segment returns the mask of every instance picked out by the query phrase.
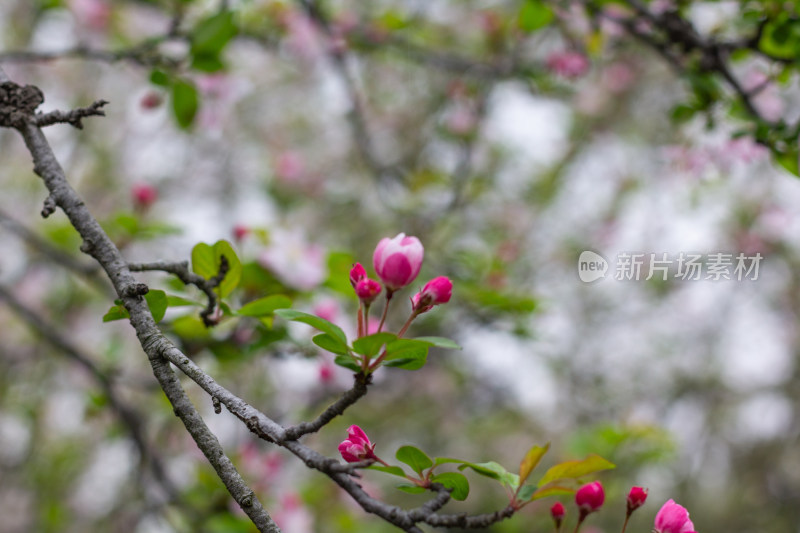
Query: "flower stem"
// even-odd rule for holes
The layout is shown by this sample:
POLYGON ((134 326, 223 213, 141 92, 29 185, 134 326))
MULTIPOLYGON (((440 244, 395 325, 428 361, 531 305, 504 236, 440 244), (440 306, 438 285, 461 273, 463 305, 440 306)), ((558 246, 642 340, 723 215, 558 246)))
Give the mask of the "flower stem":
POLYGON ((581 526, 587 515, 587 514, 582 511, 581 511, 573 533, 578 533, 579 530, 581 526))
POLYGON ((386 291, 386 303, 382 315, 378 328, 377 332, 381 332, 387 316, 390 302, 393 295, 393 291, 387 288, 386 291))
POLYGON ((625 533, 631 514, 630 512, 626 514, 626 517, 621 530, 621 533, 625 533))
POLYGON ((357 335, 360 339, 364 334, 363 331, 364 319, 363 306, 362 302, 359 302, 359 305, 357 317, 357 335))
POLYGON ((411 315, 410 316, 404 325, 398 333, 396 337, 401 338, 407 330, 413 321, 418 315, 417 311, 412 311, 411 315))

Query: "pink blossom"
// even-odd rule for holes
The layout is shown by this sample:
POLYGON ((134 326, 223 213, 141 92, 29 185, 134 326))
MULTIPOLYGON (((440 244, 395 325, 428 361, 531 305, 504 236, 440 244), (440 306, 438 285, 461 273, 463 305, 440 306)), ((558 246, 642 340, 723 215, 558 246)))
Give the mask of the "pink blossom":
POLYGON ((325 252, 321 246, 308 243, 299 228, 288 231, 275 230, 270 235, 270 244, 258 257, 259 264, 272 272, 288 285, 303 290, 309 290, 320 284, 327 277, 327 268, 325 262, 325 252))
POLYGON ((280 154, 277 158, 274 165, 274 170, 276 178, 281 182, 288 183, 296 182, 302 178, 306 172, 304 160, 297 152, 287 151, 280 154))
POLYGON ((350 271, 349 278, 354 290, 358 282, 366 278, 367 276, 366 270, 364 268, 360 263, 355 263, 352 267, 350 271))
POLYGON ((335 375, 335 367, 331 362, 327 361, 321 361, 319 368, 319 379, 322 384, 329 384, 333 382, 335 375))
POLYGON ((109 4, 104 0, 69 0, 69 8, 74 14, 79 23, 95 30, 104 30, 107 28, 111 14, 111 9, 109 4))
POLYGON ((158 198, 158 192, 156 188, 150 185, 140 183, 132 186, 131 193, 134 205, 137 209, 144 210, 150 207, 158 198))
POLYGON ((352 425, 347 429, 348 438, 339 444, 338 449, 344 460, 348 462, 358 462, 365 459, 376 459, 373 449, 375 445, 371 443, 365 432, 358 425, 352 425))
POLYGON ((783 100, 780 95, 778 87, 772 82, 767 75, 762 72, 757 70, 752 70, 746 75, 742 84, 745 90, 749 92, 756 91, 755 95, 750 98, 754 106, 765 119, 769 121, 777 121, 782 118, 785 110, 785 106, 783 100))
POLYGON ((588 60, 583 54, 572 51, 560 51, 551 53, 548 57, 546 61, 547 68, 554 73, 568 79, 574 79, 582 76, 588 71, 590 64, 588 60))
POLYGON ((313 314, 330 322, 336 322, 340 314, 340 309, 338 301, 333 298, 325 298, 315 304, 312 310, 313 314))
POLYGON ((415 312, 419 313, 423 313, 431 309, 433 306, 449 302, 452 292, 452 283, 450 279, 444 276, 440 276, 431 280, 425 285, 421 291, 412 297, 412 305, 415 312))
POLYGON ((655 520, 655 533, 693 533, 694 527, 693 523, 689 518, 689 513, 685 508, 669 499, 661 508, 656 515, 655 520))
POLYGON ((411 236, 407 237, 403 232, 392 239, 384 238, 378 244, 373 255, 373 266, 378 276, 384 283, 388 290, 395 291, 411 283, 419 274, 424 254, 424 249, 418 238, 411 236))
POLYGON ((355 287, 355 291, 360 300, 366 305, 371 304, 380 293, 382 289, 381 285, 376 281, 368 278, 364 278, 357 283, 355 287))
POLYGON ((281 21, 287 32, 286 46, 289 51, 298 58, 308 62, 311 62, 319 58, 323 55, 323 50, 317 29, 313 21, 300 10, 294 9, 289 9, 283 15, 281 21))
POLYGON ((629 89, 635 80, 636 76, 634 71, 630 65, 620 61, 610 65, 603 71, 602 82, 605 87, 612 93, 621 93, 629 89))
POLYGON ((630 490, 626 500, 627 506, 627 511, 629 514, 643 505, 647 499, 648 489, 636 486, 633 486, 630 490))
POLYGON ((477 125, 477 116, 471 107, 464 103, 458 103, 447 114, 445 120, 445 126, 450 132, 456 135, 466 135, 474 131, 477 125))
POLYGON ((601 483, 598 481, 586 484, 577 490, 575 497, 576 503, 583 515, 599 510, 602 506, 604 502, 604 490, 601 483))
POLYGON ((275 521, 283 533, 313 533, 314 529, 314 522, 312 513, 303 504, 299 496, 295 493, 289 493, 281 498, 279 509, 274 516, 275 521))

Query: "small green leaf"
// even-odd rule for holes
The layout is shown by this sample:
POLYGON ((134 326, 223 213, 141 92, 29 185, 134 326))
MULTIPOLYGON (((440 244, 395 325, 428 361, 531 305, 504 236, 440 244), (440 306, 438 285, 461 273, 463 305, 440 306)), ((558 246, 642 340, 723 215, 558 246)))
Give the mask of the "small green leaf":
POLYGON ((116 305, 110 308, 108 312, 102 317, 102 322, 107 322, 130 318, 130 316, 126 308, 120 304, 121 305, 116 305))
POLYGON ((163 87, 169 86, 171 80, 169 76, 164 72, 155 68, 150 75, 150 82, 156 85, 163 87))
POLYGON ((184 79, 177 79, 172 86, 172 107, 173 113, 178 124, 182 129, 188 129, 192 125, 199 107, 199 98, 197 90, 193 83, 184 79))
POLYGON ((421 450, 413 446, 402 446, 397 450, 396 455, 397 460, 406 464, 412 468, 416 472, 421 475, 422 471, 433 466, 433 461, 421 450))
POLYGON ((185 298, 181 296, 167 294, 167 302, 169 307, 195 306, 200 306, 201 308, 204 304, 185 298))
POLYGON ((375 470, 393 475, 404 478, 406 478, 406 475, 402 468, 398 466, 383 466, 374 464, 367 467, 371 470, 375 470))
POLYGON ((415 494, 425 493, 427 489, 426 489, 417 485, 409 484, 399 484, 394 487, 406 493, 415 494))
POLYGON ((325 333, 316 335, 312 338, 312 342, 321 348, 335 354, 341 355, 345 355, 349 354, 348 347, 347 345, 343 343, 337 338, 325 333))
POLYGON ((544 447, 534 446, 528 451, 522 461, 521 461, 519 473, 520 483, 524 483, 535 468, 550 448, 550 443, 547 443, 544 447))
POLYGON ((527 0, 522 6, 518 15, 518 26, 523 32, 530 33, 535 31, 549 24, 553 20, 554 15, 551 9, 540 0, 527 0))
POLYGON ((217 291, 223 298, 230 294, 238 285, 242 275, 242 267, 238 257, 229 242, 221 239, 212 246, 205 243, 199 243, 192 249, 192 271, 207 280, 219 275, 222 257, 226 257, 228 264, 228 269, 224 277, 217 287, 217 291))
POLYGON ((353 356, 347 355, 337 355, 334 361, 335 364, 343 367, 358 373, 362 370, 360 364, 353 356))
MULTIPOLYGON (((527 499, 530 501, 536 500, 551 496, 566 495, 570 495, 575 493, 577 489, 568 487, 552 485, 550 485, 534 491, 532 495, 525 499, 522 498, 522 493, 520 493, 520 499, 524 501, 527 499)), ((533 487, 530 485, 526 485, 524 488, 533 487)))
POLYGON ((151 290, 144 296, 155 322, 160 322, 163 318, 166 312, 168 305, 168 300, 166 294, 163 290, 151 290))
POLYGON ((287 308, 291 307, 292 303, 291 299, 284 295, 272 295, 249 302, 240 308, 237 314, 244 316, 254 316, 256 317, 271 316, 276 309, 287 308))
POLYGON ((372 357, 377 354, 381 347, 385 344, 396 339, 396 335, 388 332, 381 332, 359 338, 353 342, 353 350, 357 353, 368 357, 372 357))
POLYGON ((541 487, 547 484, 560 479, 574 479, 582 477, 595 472, 615 468, 614 464, 595 454, 591 454, 585 459, 564 462, 551 467, 539 481, 536 486, 541 487))
POLYGON ((320 317, 299 311, 290 309, 279 309, 275 311, 275 315, 287 320, 305 323, 340 340, 342 343, 347 344, 347 339, 342 329, 338 326, 320 317))
POLYGON ((478 474, 487 477, 497 480, 511 488, 515 489, 519 484, 519 476, 509 472, 501 465, 493 461, 478 463, 465 462, 459 467, 459 471, 469 467, 478 474))
POLYGON ((437 475, 432 478, 431 481, 439 483, 452 490, 451 494, 452 498, 458 501, 462 501, 466 499, 469 493, 469 483, 466 477, 462 474, 455 472, 446 472, 437 475))
POLYGON ((234 21, 234 14, 230 11, 224 11, 201 21, 197 24, 192 32, 191 39, 191 54, 197 56, 214 56, 219 54, 230 40, 238 33, 238 29, 234 21))
POLYGON ((417 370, 425 365, 429 348, 431 344, 427 342, 410 339, 399 339, 386 345, 386 349, 387 355, 383 363, 385 366, 396 367, 408 370, 417 370))
POLYGON ((457 349, 461 351, 462 347, 452 340, 443 337, 429 336, 424 337, 418 337, 411 340, 421 341, 429 343, 434 346, 442 348, 453 349, 457 349))

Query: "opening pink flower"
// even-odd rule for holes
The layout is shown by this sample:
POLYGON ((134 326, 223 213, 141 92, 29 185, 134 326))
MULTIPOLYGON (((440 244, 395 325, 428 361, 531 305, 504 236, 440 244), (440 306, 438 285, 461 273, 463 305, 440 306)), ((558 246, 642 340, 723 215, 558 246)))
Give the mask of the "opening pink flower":
POLYGON ((446 276, 440 276, 431 280, 425 285, 421 291, 412 297, 412 304, 413 308, 418 314, 430 310, 433 306, 449 302, 452 292, 452 282, 446 276))
POLYGON ((688 511, 682 506, 669 499, 661 508, 656 515, 655 519, 654 530, 657 533, 694 533, 694 526, 689 517, 688 511))
POLYGON ((424 249, 418 238, 401 233, 392 239, 384 238, 378 244, 373 255, 373 266, 378 276, 390 291, 394 291, 406 286, 416 278, 420 270, 424 254, 424 249))
POLYGON ((366 278, 367 276, 366 270, 364 268, 360 263, 355 263, 352 267, 349 276, 351 284, 354 289, 358 282, 366 278))
POLYGON ((352 425, 347 429, 348 438, 339 444, 338 449, 344 460, 351 463, 367 459, 378 460, 373 451, 375 445, 371 443, 364 431, 358 425, 352 425))
POLYGON ((550 514, 554 521, 556 529, 559 530, 563 520, 566 513, 566 510, 561 502, 556 502, 550 509, 550 514))

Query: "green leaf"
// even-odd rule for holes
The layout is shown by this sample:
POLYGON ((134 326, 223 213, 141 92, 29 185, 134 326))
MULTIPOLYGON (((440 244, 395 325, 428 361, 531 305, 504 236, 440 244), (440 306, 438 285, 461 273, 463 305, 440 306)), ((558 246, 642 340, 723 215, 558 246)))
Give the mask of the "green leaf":
POLYGON ((144 296, 155 322, 160 322, 163 318, 166 312, 168 305, 168 300, 166 294, 163 290, 151 290, 144 296))
POLYGON ((794 19, 789 19, 786 14, 766 23, 763 28, 758 44, 758 48, 766 54, 781 59, 795 59, 798 53, 798 40, 795 33, 791 30, 800 22, 794 19))
POLYGON ((237 255, 228 241, 220 240, 212 246, 205 243, 199 243, 193 248, 191 256, 192 260, 192 271, 207 280, 217 276, 220 270, 223 255, 227 260, 228 268, 225 276, 216 289, 221 298, 227 297, 238 285, 242 274, 242 267, 237 255))
MULTIPOLYGON (((577 490, 573 488, 561 486, 551 485, 536 490, 527 498, 522 498, 522 490, 521 492, 519 498, 524 501, 527 500, 531 501, 540 499, 551 496, 568 495, 574 494, 577 490)), ((526 485, 523 489, 524 490, 534 486, 531 485, 526 485)), ((527 496, 527 490, 526 491, 527 496)))
POLYGON ((234 14, 230 11, 224 11, 203 20, 197 24, 192 32, 191 39, 191 52, 193 56, 215 56, 219 54, 230 40, 238 34, 238 29, 234 21, 234 14))
POLYGON ((328 334, 323 333, 317 335, 312 338, 312 342, 321 348, 335 354, 341 355, 345 355, 349 354, 348 347, 345 343, 342 343, 339 339, 328 334))
POLYGON ((249 302, 240 308, 236 314, 244 316, 252 316, 259 317, 272 315, 276 309, 287 308, 291 307, 292 303, 291 299, 284 295, 272 295, 249 302))
POLYGON ((422 471, 433 466, 433 461, 421 450, 413 446, 402 446, 397 450, 396 455, 397 460, 406 464, 412 468, 416 472, 421 475, 422 471))
POLYGON ((549 24, 553 20, 554 15, 551 9, 540 0, 527 0, 522 6, 518 15, 518 26, 524 33, 531 33, 549 24))
POLYGON ((353 288, 350 283, 349 278, 349 272, 355 262, 355 258, 351 254, 342 252, 332 252, 328 254, 327 263, 328 279, 324 282, 324 286, 349 297, 353 296, 353 288))
POLYGON ((353 350, 357 353, 369 357, 376 355, 383 345, 396 339, 396 335, 388 332, 381 332, 359 338, 353 342, 353 350))
POLYGON ((204 340, 209 338, 210 334, 208 329, 199 317, 195 315, 187 315, 175 319, 171 324, 171 327, 175 334, 187 340, 204 340))
POLYGON ((315 328, 336 338, 346 345, 347 341, 346 335, 340 327, 320 317, 299 311, 290 309, 277 309, 274 314, 286 320, 304 323, 310 325, 315 328))
POLYGON ((776 162, 779 163, 782 167, 795 176, 800 176, 800 161, 798 161, 798 157, 800 157, 798 150, 793 148, 782 152, 775 149, 772 152, 776 162))
POLYGON ((353 356, 347 355, 337 355, 334 361, 335 364, 343 367, 358 373, 362 370, 360 363, 353 356))
POLYGON ((614 464, 595 454, 591 454, 585 459, 565 462, 552 466, 539 481, 537 486, 541 487, 547 484, 560 479, 574 479, 582 477, 595 472, 615 468, 614 464))
POLYGON ((437 347, 451 349, 457 349, 461 351, 462 347, 452 340, 443 337, 429 336, 424 337, 417 337, 411 340, 423 341, 437 347))
POLYGON ((451 494, 452 498, 458 501, 462 501, 466 499, 469 493, 469 483, 466 477, 462 474, 455 472, 446 472, 437 475, 432 478, 431 481, 439 483, 452 490, 451 494))
POLYGON ((382 365, 400 368, 408 370, 417 370, 425 365, 429 348, 431 344, 427 342, 410 339, 399 339, 389 343, 386 347, 387 355, 382 365))
POLYGON ((511 488, 515 489, 519 484, 519 476, 509 472, 501 465, 493 461, 478 463, 465 462, 459 467, 459 471, 469 467, 478 474, 501 482, 511 488))
POLYGON ((127 310, 123 305, 119 304, 112 307, 109 310, 102 318, 103 323, 129 318, 130 316, 127 310))
POLYGON ((169 307, 195 306, 204 306, 204 304, 185 298, 181 296, 167 294, 167 302, 169 307))
POLYGON ((427 489, 426 489, 417 485, 409 484, 401 484, 394 487, 406 493, 415 494, 425 493, 427 489))
POLYGON ((165 87, 169 86, 171 80, 170 79, 169 75, 162 71, 155 68, 151 73, 149 78, 151 83, 158 86, 165 87))
POLYGON ((172 108, 174 116, 179 126, 183 129, 187 129, 191 127, 199 107, 199 98, 197 90, 193 83, 184 79, 177 79, 172 86, 172 108))
POLYGON ((550 443, 547 443, 544 447, 534 446, 528 451, 522 461, 521 461, 519 473, 520 483, 524 483, 535 468, 550 448, 550 443))
POLYGON ((406 475, 402 468, 398 466, 385 466, 373 464, 367 468, 371 470, 375 470, 393 475, 404 478, 406 478, 406 475))

